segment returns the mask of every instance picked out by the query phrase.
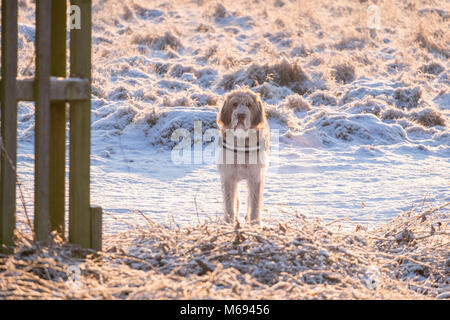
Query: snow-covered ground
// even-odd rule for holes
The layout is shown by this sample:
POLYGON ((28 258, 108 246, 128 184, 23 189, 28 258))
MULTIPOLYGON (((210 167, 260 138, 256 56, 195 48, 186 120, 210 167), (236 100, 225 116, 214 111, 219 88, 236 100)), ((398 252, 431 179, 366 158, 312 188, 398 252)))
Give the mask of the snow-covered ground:
MULTIPOLYGON (((172 132, 182 127, 193 133, 194 120, 201 120, 203 131, 215 128, 215 115, 225 93, 238 86, 247 86, 260 94, 266 105, 270 126, 279 131, 279 143, 273 151, 265 187, 263 217, 284 219, 297 212, 327 219, 343 218, 373 226, 426 199, 436 205, 450 201, 450 137, 449 4, 445 1, 376 1, 380 12, 380 29, 370 31, 367 27, 370 3, 363 1, 226 1, 221 4, 211 1, 109 1, 94 1, 92 125, 92 202, 105 208, 105 232, 116 232, 122 228, 120 220, 143 213, 149 217, 167 223, 188 224, 223 215, 219 178, 214 164, 204 162, 186 165, 174 164, 171 151, 176 142, 171 140, 172 132)), ((32 193, 34 106, 21 103, 19 119, 19 178, 24 184, 30 210, 32 193)), ((31 77, 33 73, 34 6, 31 1, 22 0, 20 16, 20 74, 31 77)), ((244 187, 240 198, 245 202, 244 187)))

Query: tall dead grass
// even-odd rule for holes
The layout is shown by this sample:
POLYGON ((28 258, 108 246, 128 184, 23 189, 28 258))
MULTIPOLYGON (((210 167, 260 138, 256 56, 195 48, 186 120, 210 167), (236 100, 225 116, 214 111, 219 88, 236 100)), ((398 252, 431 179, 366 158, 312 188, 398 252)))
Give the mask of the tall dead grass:
POLYGON ((231 90, 237 85, 247 85, 251 87, 257 86, 269 81, 280 86, 285 86, 291 88, 295 93, 304 94, 310 90, 312 85, 309 75, 304 70, 298 61, 284 59, 279 62, 262 64, 252 63, 247 69, 238 71, 225 75, 219 84, 219 86, 227 90, 231 90))
POLYGON ((417 34, 416 39, 420 46, 426 48, 429 52, 440 54, 446 58, 450 58, 450 36, 448 30, 446 31, 439 28, 434 28, 429 25, 425 26, 425 23, 422 23, 419 27, 417 34))
POLYGON ((170 31, 166 31, 160 34, 151 32, 152 33, 139 33, 134 35, 132 39, 133 44, 141 45, 151 47, 157 50, 166 50, 170 49, 177 50, 183 47, 180 39, 176 36, 170 31))
POLYGON ((309 219, 293 211, 289 221, 271 221, 262 227, 232 226, 215 220, 185 228, 170 228, 154 222, 146 217, 147 226, 117 234, 104 237, 105 251, 97 254, 66 244, 55 237, 48 247, 38 247, 23 235, 18 238, 18 245, 13 255, 0 257, 0 299, 445 299, 449 299, 450 263, 449 254, 450 240, 449 215, 444 210, 449 203, 433 208, 422 203, 374 230, 339 219, 327 223, 318 219, 309 219), (75 282, 69 275, 70 266, 76 266, 80 272, 75 282))

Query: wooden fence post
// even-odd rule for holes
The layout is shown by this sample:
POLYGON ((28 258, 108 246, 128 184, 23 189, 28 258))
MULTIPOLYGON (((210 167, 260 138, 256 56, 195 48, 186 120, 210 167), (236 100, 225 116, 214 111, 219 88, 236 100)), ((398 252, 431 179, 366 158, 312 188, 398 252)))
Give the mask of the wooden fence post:
POLYGON ((66 102, 70 100, 70 162, 69 205, 69 241, 87 248, 92 248, 99 251, 102 246, 102 209, 98 207, 90 208, 90 178, 91 90, 91 0, 72 0, 71 4, 77 6, 77 12, 81 13, 81 28, 71 30, 70 53, 70 79, 66 79, 66 42, 67 4, 65 0, 36 0, 36 76, 34 80, 17 80, 18 18, 18 1, 10 0, 1 0, 1 64, 0 99, 1 121, 0 184, 0 252, 11 252, 14 244, 17 170, 17 101, 35 101, 35 204, 34 227, 36 241, 47 241, 50 231, 56 230, 64 237, 65 189, 65 164, 66 102))
POLYGON ((18 35, 18 12, 17 1, 2 0, 1 9, 1 45, 2 49, 1 60, 1 74, 2 80, 0 88, 1 130, 1 137, 4 150, 0 150, 0 251, 10 252, 14 243, 14 238, 16 202, 16 184, 17 138, 17 108, 16 87, 17 65, 18 35), (9 248, 2 250, 3 245, 9 248))
POLYGON ((34 218, 35 238, 36 241, 47 241, 50 230, 49 215, 50 205, 49 201, 50 193, 50 67, 51 59, 50 46, 51 39, 50 35, 51 23, 51 0, 36 0, 36 81, 35 94, 36 98, 35 113, 35 214, 34 218))
POLYGON ((95 206, 91 208, 91 248, 97 251, 101 251, 102 249, 102 208, 97 206, 95 206))
MULTIPOLYGON (((55 230, 64 238, 65 220, 65 179, 66 115, 66 104, 64 100, 60 102, 51 102, 50 109, 50 196, 49 204, 50 226, 52 231, 55 230)), ((57 77, 66 77, 66 45, 67 5, 66 1, 56 0, 52 0, 51 19, 51 75, 57 77)))
MULTIPOLYGON (((70 102, 70 157, 69 210, 69 241, 87 248, 91 248, 91 232, 92 228, 91 219, 90 196, 90 132, 91 110, 90 97, 89 100, 70 102)), ((91 79, 91 0, 72 0, 71 4, 79 7, 81 15, 81 29, 72 29, 70 33, 70 76, 88 79, 91 79)))

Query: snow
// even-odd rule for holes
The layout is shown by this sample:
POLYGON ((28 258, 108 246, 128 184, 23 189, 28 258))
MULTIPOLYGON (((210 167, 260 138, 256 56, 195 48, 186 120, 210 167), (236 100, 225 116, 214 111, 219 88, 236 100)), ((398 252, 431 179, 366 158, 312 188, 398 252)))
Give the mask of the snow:
MULTIPOLYGON (((374 227, 425 199, 436 205, 450 201, 450 94, 448 90, 448 62, 442 54, 416 42, 404 46, 388 27, 375 39, 345 24, 331 31, 326 22, 350 18, 343 10, 347 1, 341 0, 326 7, 316 4, 323 20, 314 20, 315 10, 302 9, 296 2, 287 2, 281 7, 269 1, 253 6, 243 1, 227 1, 222 5, 204 1, 180 3, 126 0, 95 3, 93 15, 93 88, 91 193, 93 202, 105 209, 105 233, 116 233, 124 226, 116 218, 125 219, 139 211, 162 223, 192 224, 223 214, 219 176, 213 163, 174 164, 171 151, 178 142, 171 139, 173 132, 182 127, 193 137, 194 121, 202 120, 202 133, 215 128, 216 113, 225 92, 244 84, 260 94, 266 106, 271 128, 279 130, 279 144, 274 146, 264 194, 263 218, 287 219, 295 212, 326 219, 345 218, 374 227), (343 64, 350 70, 352 76, 342 78, 335 74, 343 64), (346 63, 342 64, 336 56, 346 56, 346 63)), ((19 177, 27 191, 27 204, 32 210, 34 105, 21 102, 19 113, 19 177)), ((31 57, 34 31, 31 0, 23 2, 19 32, 23 43, 19 71, 25 75, 29 74, 27 54, 31 57)), ((429 9, 417 9, 417 14, 426 15, 429 9)), ((245 190, 241 190, 241 199, 245 208, 245 190)), ((192 145, 192 158, 199 147, 192 145)), ((403 30, 409 30, 407 26, 397 26, 403 30)), ((205 141, 200 147, 209 148, 205 141)))

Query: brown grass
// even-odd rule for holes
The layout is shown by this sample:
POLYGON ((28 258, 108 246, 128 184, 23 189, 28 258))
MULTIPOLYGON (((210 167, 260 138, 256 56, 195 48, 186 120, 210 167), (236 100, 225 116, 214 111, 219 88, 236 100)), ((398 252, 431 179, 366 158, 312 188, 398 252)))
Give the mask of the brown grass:
POLYGON ((286 106, 290 109, 294 110, 295 111, 308 111, 312 108, 310 103, 301 96, 297 94, 296 94, 286 97, 285 102, 286 106))
POLYGON ((231 90, 237 85, 246 85, 253 87, 270 81, 280 86, 287 86, 295 92, 300 94, 304 94, 310 90, 312 85, 309 76, 303 69, 298 61, 294 60, 290 61, 286 59, 280 61, 273 64, 262 64, 252 63, 247 69, 238 71, 225 75, 219 85, 220 86, 227 90, 231 90))
POLYGON ((350 63, 348 62, 345 62, 334 65, 333 67, 331 75, 335 80, 336 82, 346 84, 351 82, 355 80, 356 75, 354 66, 350 63))
POLYGON ((171 49, 176 50, 182 47, 181 41, 170 31, 165 31, 164 34, 155 34, 141 33, 133 35, 132 43, 140 45, 149 46, 157 50, 164 50, 171 49))
POLYGON ((433 108, 425 108, 417 112, 413 112, 411 115, 411 118, 420 124, 426 127, 432 127, 437 125, 446 127, 446 124, 445 117, 437 110, 433 108))
POLYGON ((153 222, 146 217, 147 227, 104 237, 105 251, 96 255, 54 239, 49 247, 38 247, 23 235, 19 235, 18 246, 12 256, 0 256, 0 299, 224 299, 418 299, 449 298, 448 286, 450 274, 448 213, 441 211, 447 204, 436 208, 424 208, 424 204, 410 210, 372 231, 365 227, 338 220, 326 223, 317 219, 306 219, 303 215, 293 212, 289 221, 273 221, 262 227, 232 226, 215 221, 184 228, 169 228, 153 222), (75 288, 68 279, 68 266, 77 265, 80 270, 80 277, 75 288), (341 222, 351 229, 341 230, 341 222), (80 254, 88 254, 87 259, 79 259, 80 254))
POLYGON ((436 53, 440 54, 446 58, 450 58, 450 37, 448 34, 448 29, 447 31, 437 28, 433 30, 430 26, 426 27, 425 28, 425 24, 421 24, 417 33, 416 40, 421 46, 425 48, 432 53, 436 53))

